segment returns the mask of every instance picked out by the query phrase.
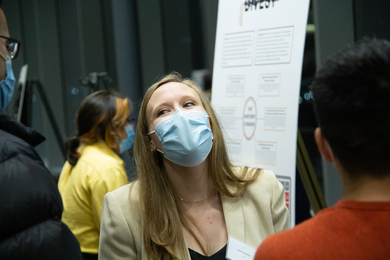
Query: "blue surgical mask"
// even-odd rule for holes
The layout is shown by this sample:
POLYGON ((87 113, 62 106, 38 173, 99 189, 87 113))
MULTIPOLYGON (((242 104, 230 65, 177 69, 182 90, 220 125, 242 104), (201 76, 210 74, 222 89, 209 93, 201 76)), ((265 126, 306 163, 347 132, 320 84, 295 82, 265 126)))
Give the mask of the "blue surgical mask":
POLYGON ((178 108, 173 114, 173 115, 163 119, 156 124, 153 131, 147 134, 151 134, 155 132, 162 144, 163 151, 157 150, 162 153, 166 159, 176 164, 187 167, 192 167, 200 164, 206 159, 212 148, 212 140, 213 138, 211 129, 208 126, 209 122, 207 113, 200 110, 196 110, 184 111, 178 108))
POLYGON ((132 146, 134 141, 135 133, 134 128, 132 124, 129 124, 125 126, 126 134, 127 132, 127 137, 125 140, 121 140, 120 143, 120 154, 122 154, 124 152, 129 150, 132 146))
POLYGON ((6 63, 6 69, 7 75, 5 79, 0 82, 0 108, 4 108, 7 106, 11 99, 13 94, 15 82, 15 78, 12 69, 12 64, 11 57, 8 55, 4 57, 4 56, 0 51, 0 55, 5 59, 6 63))

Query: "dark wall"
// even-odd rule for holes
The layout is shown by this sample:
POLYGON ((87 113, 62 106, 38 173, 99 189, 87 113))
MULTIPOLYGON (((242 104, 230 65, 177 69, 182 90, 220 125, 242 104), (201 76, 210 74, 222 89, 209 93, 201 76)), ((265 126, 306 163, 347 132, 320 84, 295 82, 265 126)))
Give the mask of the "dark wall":
MULTIPOLYGON (((4 1, 2 8, 7 18, 11 36, 20 39, 22 43, 21 53, 12 66, 18 78, 20 68, 24 63, 29 65, 28 80, 38 79, 42 84, 46 93, 56 123, 60 131, 60 136, 64 139, 75 134, 75 117, 76 111, 82 99, 90 93, 90 88, 80 85, 80 79, 85 79, 91 72, 107 72, 111 79, 111 83, 106 85, 113 88, 122 89, 134 87, 138 93, 141 86, 132 84, 118 86, 118 78, 116 52, 114 36, 111 1, 82 1, 70 0, 48 1, 33 0, 29 1, 4 1)), ((31 94, 28 98, 32 100, 29 110, 30 117, 27 123, 47 137, 47 141, 36 148, 53 174, 58 175, 65 161, 54 135, 53 127, 47 116, 47 109, 43 106, 42 98, 33 86, 31 94)), ((128 72, 133 68, 126 64, 128 72)), ((123 58, 130 53, 121 53, 123 58)), ((125 36, 131 32, 126 31, 123 35, 125 36)), ((103 88, 103 82, 98 87, 103 88)), ((127 26, 123 23, 122 28, 127 26)))
MULTIPOLYGON (((137 117, 139 105, 145 90, 160 77, 174 70, 189 78, 193 69, 208 69, 212 71, 218 0, 184 0, 180 1, 170 0, 165 1, 151 0, 124 1, 104 0, 61 0, 53 1, 31 0, 3 1, 2 8, 6 15, 11 36, 21 40, 21 52, 13 64, 14 74, 18 78, 21 65, 29 64, 28 80, 37 79, 42 83, 62 139, 75 134, 75 115, 80 102, 92 91, 106 86, 117 89, 125 95, 131 98, 134 104, 133 116, 137 117), (110 80, 104 81, 103 73, 98 84, 94 84, 91 75, 95 72, 107 72, 110 80), (80 84, 80 79, 89 84, 92 88, 80 84)), ((34 86, 28 100, 32 104, 28 109, 28 120, 24 122, 41 132, 48 140, 36 148, 52 173, 56 176, 60 173, 64 160, 45 106, 37 90, 34 86)), ((131 164, 129 157, 124 155, 127 166, 131 164)))
POLYGON ((164 1, 152 0, 148 1, 138 0, 137 2, 139 37, 139 41, 141 61, 142 81, 144 89, 148 87, 160 77, 174 70, 189 78, 193 69, 207 69, 212 70, 213 63, 218 4, 218 0, 168 0, 164 1))
POLYGON ((358 40, 366 36, 371 38, 373 37, 381 39, 390 39, 390 18, 389 14, 390 8, 390 1, 386 0, 372 0, 368 1, 362 0, 354 0, 355 39, 358 40))

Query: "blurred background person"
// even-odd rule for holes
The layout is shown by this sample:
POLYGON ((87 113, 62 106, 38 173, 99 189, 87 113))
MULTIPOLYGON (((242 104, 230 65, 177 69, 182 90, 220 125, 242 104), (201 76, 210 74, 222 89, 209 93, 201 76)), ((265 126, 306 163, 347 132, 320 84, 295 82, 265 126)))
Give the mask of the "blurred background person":
POLYGON ((84 259, 97 259, 99 242, 100 222, 104 195, 128 183, 124 163, 118 154, 131 147, 135 134, 128 128, 131 105, 131 101, 127 98, 120 97, 118 93, 108 90, 100 90, 89 95, 82 102, 77 113, 76 123, 77 127, 77 135, 66 142, 67 152, 67 161, 63 168, 59 179, 58 186, 64 202, 64 213, 62 219, 70 228, 80 243, 84 259))
POLYGON ((42 161, 34 147, 46 140, 42 135, 30 128, 26 127, 11 117, 3 110, 11 100, 14 91, 15 79, 12 69, 12 60, 17 57, 20 45, 18 40, 10 38, 6 18, 0 7, 0 122, 0 259, 82 259, 79 244, 67 226, 60 221, 63 207, 60 195, 53 177, 42 161))
POLYGON ((286 205, 282 186, 271 171, 245 167, 235 167, 230 163, 219 123, 211 106, 197 84, 191 80, 183 80, 179 74, 170 74, 149 88, 146 93, 142 102, 137 127, 134 151, 137 172, 139 179, 105 196, 102 220, 99 258, 104 259, 203 259, 204 255, 213 257, 209 259, 225 259, 228 235, 255 248, 269 235, 290 228, 289 212, 286 205))

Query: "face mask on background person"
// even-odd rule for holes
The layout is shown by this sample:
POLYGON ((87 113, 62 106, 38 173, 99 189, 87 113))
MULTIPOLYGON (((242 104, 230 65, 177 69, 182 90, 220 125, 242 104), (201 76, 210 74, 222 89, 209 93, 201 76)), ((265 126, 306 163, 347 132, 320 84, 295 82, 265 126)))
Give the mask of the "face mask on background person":
POLYGON ((125 126, 126 134, 127 132, 127 137, 125 140, 121 140, 120 143, 120 154, 121 154, 126 151, 127 151, 132 147, 134 140, 135 135, 134 126, 131 124, 129 124, 125 126))
POLYGON ((0 82, 0 108, 5 108, 10 101, 12 97, 14 89, 15 82, 15 78, 12 69, 12 60, 10 56, 9 55, 5 56, 0 52, 0 55, 5 59, 6 63, 6 69, 7 75, 5 79, 0 82))
POLYGON ((207 113, 201 110, 184 111, 180 109, 177 109, 172 116, 163 119, 156 124, 153 131, 151 131, 148 135, 155 132, 162 144, 163 151, 157 150, 162 153, 166 159, 176 164, 187 167, 192 167, 200 164, 206 159, 212 148, 212 140, 213 138, 211 129, 208 126, 209 122, 207 113))

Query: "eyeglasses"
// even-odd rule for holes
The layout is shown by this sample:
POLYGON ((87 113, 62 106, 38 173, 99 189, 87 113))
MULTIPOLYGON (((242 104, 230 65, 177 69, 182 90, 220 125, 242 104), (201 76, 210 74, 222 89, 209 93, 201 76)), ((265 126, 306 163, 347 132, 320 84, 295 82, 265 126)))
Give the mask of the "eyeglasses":
POLYGON ((17 57, 19 50, 20 45, 20 41, 16 39, 11 38, 3 36, 0 35, 0 38, 3 38, 7 40, 6 46, 8 53, 11 58, 11 59, 15 59, 17 57))

